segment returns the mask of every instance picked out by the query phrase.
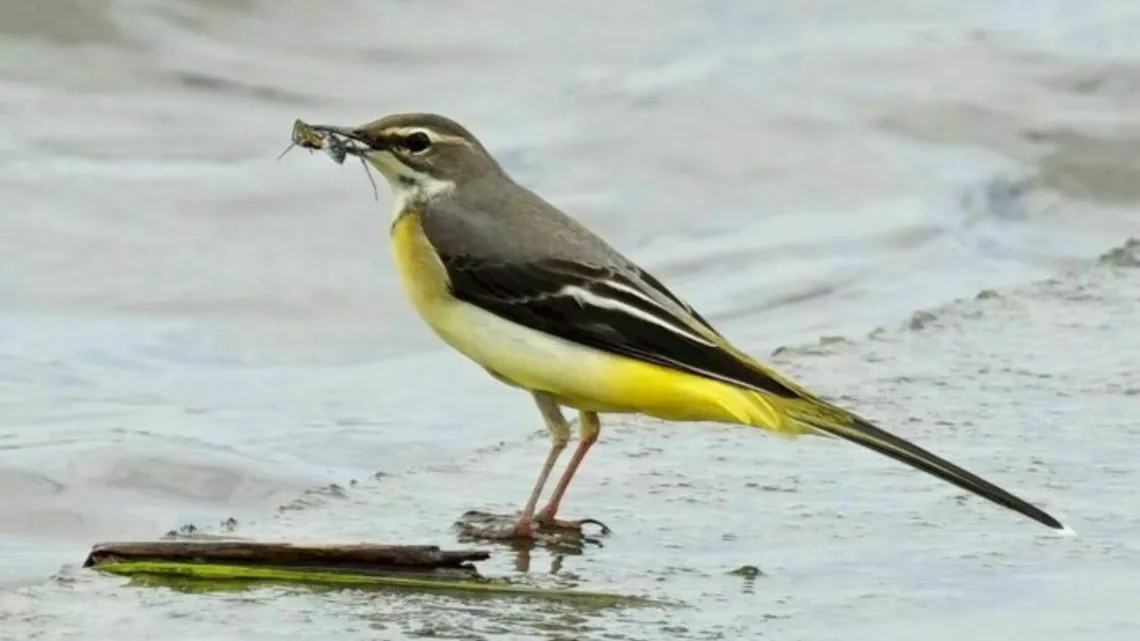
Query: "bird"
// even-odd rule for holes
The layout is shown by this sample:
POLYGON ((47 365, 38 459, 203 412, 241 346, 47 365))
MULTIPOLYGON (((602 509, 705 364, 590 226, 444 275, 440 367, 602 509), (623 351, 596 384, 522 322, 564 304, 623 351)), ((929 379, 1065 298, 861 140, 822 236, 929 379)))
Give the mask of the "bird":
POLYGON ((416 313, 446 345, 482 367, 495 380, 531 394, 550 437, 550 447, 520 516, 487 537, 533 539, 540 528, 580 530, 583 522, 558 518, 563 497, 601 432, 600 414, 644 415, 666 422, 706 422, 758 428, 787 436, 811 435, 840 438, 896 460, 1009 509, 1054 530, 1072 531, 1043 509, 833 403, 736 347, 689 303, 593 231, 516 180, 465 125, 432 111, 387 114, 360 126, 311 125, 313 130, 337 142, 334 158, 355 155, 384 176, 393 195, 389 242, 400 282, 416 313), (577 411, 579 442, 547 502, 539 509, 539 499, 573 432, 564 410, 577 411))

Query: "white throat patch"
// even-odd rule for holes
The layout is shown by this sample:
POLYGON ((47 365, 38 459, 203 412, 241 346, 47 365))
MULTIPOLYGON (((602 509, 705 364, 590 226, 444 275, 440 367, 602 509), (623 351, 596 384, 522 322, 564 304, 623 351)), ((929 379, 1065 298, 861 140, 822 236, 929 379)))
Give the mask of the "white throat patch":
POLYGON ((368 156, 368 161, 385 177, 392 193, 393 201, 392 219, 395 220, 410 203, 424 203, 451 192, 455 187, 455 182, 440 180, 412 169, 400 163, 387 153, 379 153, 368 156))

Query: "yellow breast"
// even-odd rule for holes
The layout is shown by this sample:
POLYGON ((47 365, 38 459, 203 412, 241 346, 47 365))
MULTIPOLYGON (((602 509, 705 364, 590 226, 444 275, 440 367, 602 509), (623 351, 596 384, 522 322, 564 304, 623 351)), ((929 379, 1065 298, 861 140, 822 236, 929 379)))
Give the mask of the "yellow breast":
POLYGON ((393 224, 391 231, 391 245, 398 273, 406 292, 418 313, 430 324, 434 325, 433 320, 449 303, 448 285, 449 281, 446 270, 424 234, 420 217, 417 213, 408 213, 400 216, 393 224))

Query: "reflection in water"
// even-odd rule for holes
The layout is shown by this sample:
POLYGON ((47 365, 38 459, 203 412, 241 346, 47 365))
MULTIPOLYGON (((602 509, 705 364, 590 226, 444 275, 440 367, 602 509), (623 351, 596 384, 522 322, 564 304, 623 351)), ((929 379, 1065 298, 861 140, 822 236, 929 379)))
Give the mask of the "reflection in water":
MULTIPOLYGON (((0 4, 1 189, 0 259, 0 584, 36 584, 32 591, 0 593, 0 611, 40 630, 131 625, 243 639, 259 628, 359 638, 404 634, 530 635, 728 637, 894 638, 898 624, 920 616, 935 638, 992 622, 991 607, 1035 608, 1002 638, 1028 638, 1038 618, 1055 639, 1092 627, 1102 640, 1137 623, 1085 616, 1093 605, 1118 602, 1137 550, 1113 539, 1130 520, 1128 443, 1104 436, 1129 412, 1118 405, 1137 386, 1116 328, 1135 276, 1099 274, 1085 292, 1028 291, 933 313, 914 330, 894 331, 915 310, 1077 268, 1140 228, 1132 166, 1140 12, 1125 2, 1087 1, 1078 17, 1045 3, 1016 9, 975 1, 928 7, 894 0, 691 4, 610 3, 587 12, 556 2, 352 2, 339 4, 206 0, 9 0, 0 4), (276 161, 295 118, 354 123, 413 108, 438 111, 468 123, 520 179, 606 236, 703 310, 734 342, 761 357, 790 344, 779 356, 789 371, 915 432, 930 445, 1088 520, 1101 552, 1037 541, 1013 524, 877 461, 826 446, 628 421, 602 433, 606 443, 567 499, 620 526, 600 549, 562 558, 536 549, 526 578, 661 594, 694 605, 686 614, 541 611, 380 594, 321 599, 266 590, 203 603, 152 591, 130 592, 65 568, 98 539, 151 537, 189 522, 207 526, 233 516, 255 537, 455 540, 449 524, 468 509, 507 510, 543 436, 525 396, 502 391, 478 368, 449 352, 418 322, 397 289, 386 244, 389 204, 353 171, 297 153, 276 161), (746 564, 765 570, 747 590, 728 571, 746 564), (1110 445, 1087 442, 1091 423, 1110 445)), ((512 554, 500 554, 496 571, 524 572, 512 554)))

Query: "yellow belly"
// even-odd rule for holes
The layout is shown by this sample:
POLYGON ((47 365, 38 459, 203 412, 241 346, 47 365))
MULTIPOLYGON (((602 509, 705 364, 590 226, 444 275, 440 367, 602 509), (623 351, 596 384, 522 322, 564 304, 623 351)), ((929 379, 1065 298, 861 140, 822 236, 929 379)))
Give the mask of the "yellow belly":
POLYGON ((699 376, 586 347, 518 325, 450 296, 447 273, 423 232, 418 215, 410 214, 397 219, 392 228, 393 253, 403 286, 419 315, 447 344, 512 385, 553 395, 560 404, 581 410, 601 412, 640 413, 668 420, 689 421, 710 421, 754 424, 774 418, 769 407, 752 391, 699 376))

